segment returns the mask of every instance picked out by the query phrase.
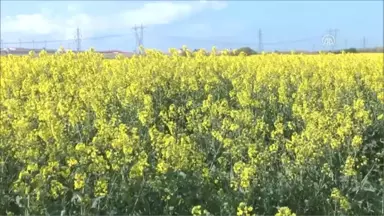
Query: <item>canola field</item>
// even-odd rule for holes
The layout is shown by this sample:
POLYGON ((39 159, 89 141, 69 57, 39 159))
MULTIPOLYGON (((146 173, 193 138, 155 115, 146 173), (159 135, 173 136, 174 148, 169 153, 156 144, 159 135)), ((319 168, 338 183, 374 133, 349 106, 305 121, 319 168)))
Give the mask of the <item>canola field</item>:
POLYGON ((71 53, 51 55, 44 53, 26 56, 1 56, 0 151, 0 215, 236 215, 240 216, 263 215, 289 216, 294 215, 384 215, 384 87, 383 54, 347 54, 291 55, 265 54, 250 56, 205 55, 201 52, 184 57, 176 54, 169 56, 148 49, 146 56, 105 60, 102 55, 90 51, 78 54, 71 53))

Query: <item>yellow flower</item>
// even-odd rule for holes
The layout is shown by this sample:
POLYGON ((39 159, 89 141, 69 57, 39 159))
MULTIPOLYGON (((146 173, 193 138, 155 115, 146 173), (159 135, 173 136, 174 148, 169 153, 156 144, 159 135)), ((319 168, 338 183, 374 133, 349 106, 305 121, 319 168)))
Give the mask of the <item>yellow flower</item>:
POLYGON ((202 209, 200 205, 196 206, 195 205, 192 209, 192 211, 191 211, 194 216, 202 215, 201 214, 202 211, 200 210, 202 209))
POLYGON ((342 210, 347 211, 351 208, 350 204, 347 198, 341 194, 341 193, 337 188, 333 188, 331 193, 331 197, 337 204, 338 202, 342 210))
POLYGON ((354 167, 355 167, 355 162, 354 158, 353 158, 350 156, 348 156, 344 166, 343 173, 344 175, 349 177, 352 176, 353 176, 357 174, 357 172, 354 167))
POLYGON ((108 182, 104 179, 100 180, 99 179, 96 183, 95 188, 95 196, 105 196, 107 194, 108 182))
POLYGON ((76 159, 72 158, 70 158, 67 162, 68 166, 70 167, 74 166, 78 164, 78 161, 76 159))
POLYGON ((360 148, 360 147, 363 142, 362 137, 360 136, 354 136, 352 142, 352 146, 357 149, 360 148))
POLYGON ((287 207, 281 207, 277 210, 279 211, 274 215, 277 216, 296 216, 296 214, 291 212, 291 210, 287 207))
POLYGON ((86 176, 87 175, 83 174, 76 173, 75 176, 74 189, 81 189, 83 188, 85 184, 85 180, 86 176))

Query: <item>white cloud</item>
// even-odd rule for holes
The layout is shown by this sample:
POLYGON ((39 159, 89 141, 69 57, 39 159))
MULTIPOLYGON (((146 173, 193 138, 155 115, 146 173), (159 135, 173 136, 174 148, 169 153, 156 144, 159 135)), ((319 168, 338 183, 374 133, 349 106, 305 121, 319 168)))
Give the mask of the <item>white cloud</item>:
POLYGON ((188 16, 193 12, 193 4, 183 3, 161 2, 157 2, 153 3, 149 3, 145 4, 143 8, 137 9, 129 10, 121 14, 122 17, 126 23, 130 25, 140 23, 147 25, 166 24, 188 16))
POLYGON ((227 7, 227 2, 223 1, 214 1, 200 0, 200 4, 201 3, 209 7, 210 7, 215 10, 219 10, 223 9, 227 7))
POLYGON ((186 18, 193 14, 209 9, 219 10, 223 9, 227 6, 226 2, 209 1, 205 1, 195 2, 160 2, 146 3, 142 8, 134 10, 130 10, 123 13, 122 16, 126 23, 133 24, 142 23, 146 25, 166 24, 186 18))
POLYGON ((66 19, 62 19, 57 17, 40 14, 25 14, 21 15, 18 15, 14 17, 7 17, 2 21, 1 26, 1 33, 15 33, 27 35, 49 35, 58 36, 59 38, 68 39, 74 38, 76 27, 81 26, 83 30, 89 34, 86 36, 91 36, 93 32, 97 29, 96 21, 90 16, 86 14, 79 14, 75 15, 70 18, 66 19))
POLYGON ((73 12, 71 13, 79 11, 79 5, 75 4, 69 4, 67 7, 68 12, 73 12))
POLYGON ((59 23, 55 22, 55 20, 49 19, 42 14, 21 14, 23 15, 18 15, 14 17, 7 16, 1 23, 1 31, 4 32, 20 32, 22 33, 27 32, 31 34, 47 34, 58 31, 60 30, 60 26, 59 23))
POLYGON ((160 2, 147 2, 140 8, 126 10, 112 15, 100 15, 96 16, 83 13, 79 13, 78 5, 69 4, 66 9, 70 16, 65 17, 61 17, 44 8, 41 13, 29 14, 23 14, 6 18, 1 20, 1 33, 13 33, 33 35, 55 35, 55 37, 68 39, 73 38, 77 27, 81 27, 83 33, 82 37, 92 37, 95 33, 113 29, 117 29, 130 27, 136 24, 151 25, 155 25, 168 24, 188 17, 193 14, 206 10, 219 10, 224 8, 228 5, 224 2, 203 1, 201 2, 194 1, 186 2, 160 2))

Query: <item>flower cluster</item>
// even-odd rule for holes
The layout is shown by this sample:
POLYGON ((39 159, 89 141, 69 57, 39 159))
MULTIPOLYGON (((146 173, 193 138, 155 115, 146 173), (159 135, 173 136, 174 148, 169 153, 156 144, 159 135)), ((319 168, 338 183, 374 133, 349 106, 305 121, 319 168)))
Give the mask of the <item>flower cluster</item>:
POLYGON ((338 214, 341 209, 351 215, 380 214, 382 209, 384 149, 384 79, 382 54, 339 54, 300 55, 266 54, 250 56, 235 56, 188 52, 182 57, 174 49, 169 56, 153 50, 145 50, 145 56, 121 57, 108 60, 93 51, 78 53, 68 52, 52 55, 43 52, 26 56, 1 56, 0 79, 0 214, 15 213, 59 215, 63 211, 70 215, 109 214, 127 215, 172 214, 184 215, 188 214, 201 215, 211 213, 215 215, 251 215, 256 214, 275 215, 329 215, 338 214), (277 210, 276 206, 287 206, 277 210))

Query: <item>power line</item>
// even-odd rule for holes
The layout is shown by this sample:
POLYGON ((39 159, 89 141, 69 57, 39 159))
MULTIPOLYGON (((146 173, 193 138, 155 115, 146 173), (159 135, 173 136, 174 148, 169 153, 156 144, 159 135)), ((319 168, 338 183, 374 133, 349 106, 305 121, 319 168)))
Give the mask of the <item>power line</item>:
POLYGON ((129 34, 117 34, 115 35, 108 35, 104 36, 92 37, 85 38, 82 40, 99 40, 109 38, 122 37, 127 35, 129 34))
POLYGON ((311 37, 295 40, 283 41, 273 42, 267 43, 263 43, 263 45, 272 45, 287 44, 297 43, 301 42, 312 41, 314 39, 318 39, 322 37, 320 36, 313 36, 315 37, 311 37))
MULTIPOLYGON (((303 42, 310 41, 314 39, 319 39, 323 36, 316 36, 294 40, 288 40, 272 42, 264 42, 262 36, 262 32, 260 28, 259 33, 259 39, 258 43, 239 43, 232 41, 220 41, 211 39, 199 38, 187 37, 173 36, 165 35, 166 37, 179 38, 185 40, 191 40, 205 42, 211 42, 217 44, 223 44, 237 46, 253 46, 258 45, 260 50, 261 50, 265 47, 263 46, 279 45, 297 43, 303 42)), ((19 40, 18 42, 4 42, 3 40, 3 45, 29 44, 33 44, 33 43, 37 44, 42 43, 46 47, 48 43, 65 43, 73 41, 73 39, 62 39, 60 40, 55 40, 27 41, 23 41, 19 40)), ((143 45, 143 37, 144 39, 143 31, 145 27, 141 25, 142 26, 137 26, 133 27, 136 40, 136 45, 137 49, 140 45, 143 45)), ((99 40, 111 38, 122 37, 126 36, 131 34, 114 34, 112 35, 97 36, 95 37, 81 38, 81 41, 90 40, 99 40)), ((77 34, 75 40, 77 43, 77 34)))
MULTIPOLYGON (((82 38, 81 41, 90 40, 97 40, 111 38, 118 37, 122 37, 127 35, 129 34, 121 34, 117 35, 117 34, 115 35, 107 35, 103 36, 95 37, 82 38)), ((48 43, 59 43, 70 42, 74 40, 72 39, 63 39, 59 40, 50 40, 34 41, 35 44, 42 43, 43 43, 46 47, 48 43)), ((33 41, 23 41, 19 40, 19 42, 5 42, 2 44, 6 45, 10 45, 27 44, 33 44, 33 41)))
MULTIPOLYGON (((210 42, 214 44, 221 44, 225 46, 249 46, 247 47, 259 46, 259 50, 262 52, 265 46, 270 46, 281 45, 313 41, 315 39, 319 39, 324 35, 304 38, 296 40, 288 40, 272 42, 264 42, 262 32, 259 28, 259 39, 258 43, 239 43, 232 41, 234 40, 228 41, 220 41, 212 39, 200 38, 187 37, 183 37, 164 35, 166 37, 170 37, 177 38, 185 40, 190 40, 204 42, 210 42)), ((110 38, 123 37, 130 34, 126 33, 127 34, 116 34, 99 36, 95 37, 81 38, 79 27, 76 32, 75 41, 75 46, 77 45, 78 50, 82 49, 81 48, 81 42, 87 40, 101 40, 110 38)), ((21 44, 37 44, 41 43, 45 45, 45 49, 48 43, 62 43, 66 44, 75 40, 71 39, 57 40, 29 41, 23 41, 22 42, 20 38, 19 42, 2 42, 3 46, 6 45, 14 45, 18 44, 21 48, 21 44)), ((143 31, 145 27, 143 25, 139 26, 134 26, 133 28, 135 36, 136 42, 135 47, 137 53, 139 47, 143 45, 143 41, 144 35, 143 31)))
MULTIPOLYGON (((44 43, 46 45, 48 43, 55 43, 68 41, 72 41, 74 39, 69 39, 65 40, 50 40, 38 41, 34 41, 34 43, 44 43)), ((20 39, 19 42, 9 42, 3 43, 7 45, 23 44, 33 44, 33 41, 23 41, 23 43, 20 39)))
MULTIPOLYGON (((243 42, 242 43, 231 41, 222 41, 210 39, 202 38, 185 37, 179 36, 166 36, 166 37, 175 39, 190 40, 197 42, 208 42, 214 44, 220 44, 228 46, 249 46, 247 47, 259 46, 260 44, 259 42, 255 43, 251 43, 243 42)), ((323 35, 319 36, 316 36, 294 40, 288 40, 272 42, 263 42, 262 40, 262 44, 261 49, 262 49, 266 46, 280 45, 297 43, 304 42, 312 41, 316 39, 320 40, 322 36, 323 35)))

